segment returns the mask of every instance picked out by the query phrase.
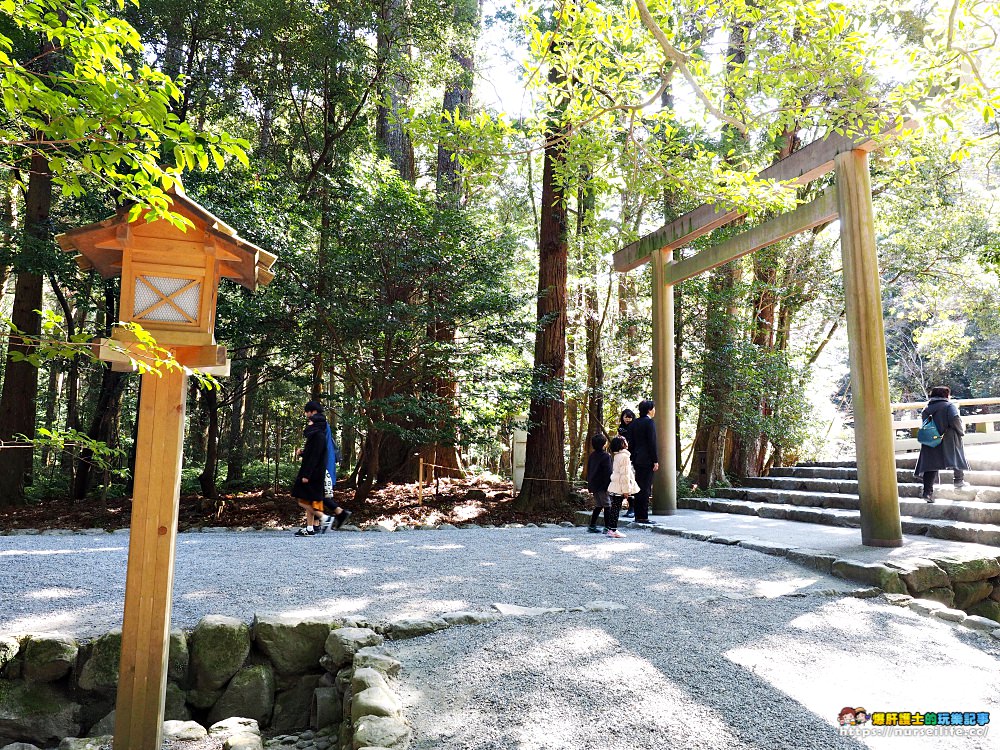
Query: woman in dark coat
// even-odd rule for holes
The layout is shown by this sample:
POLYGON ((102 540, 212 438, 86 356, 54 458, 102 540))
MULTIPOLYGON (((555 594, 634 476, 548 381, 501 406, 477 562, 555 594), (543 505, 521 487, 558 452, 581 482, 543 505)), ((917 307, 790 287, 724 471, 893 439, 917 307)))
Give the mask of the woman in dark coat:
POLYGON ((921 421, 931 418, 944 440, 936 447, 921 445, 920 452, 914 472, 916 477, 923 479, 923 497, 929 504, 934 502, 933 491, 940 470, 952 469, 955 489, 964 489, 970 486, 964 479, 964 471, 970 469, 964 453, 963 437, 965 432, 957 405, 950 401, 950 388, 946 386, 939 386, 931 389, 928 403, 921 414, 921 421))
POLYGON ((313 536, 319 529, 324 520, 323 507, 325 480, 327 468, 327 425, 321 404, 315 401, 309 401, 304 407, 304 412, 309 421, 304 431, 305 445, 299 452, 302 462, 292 489, 292 494, 306 513, 306 526, 297 532, 295 536, 313 536))

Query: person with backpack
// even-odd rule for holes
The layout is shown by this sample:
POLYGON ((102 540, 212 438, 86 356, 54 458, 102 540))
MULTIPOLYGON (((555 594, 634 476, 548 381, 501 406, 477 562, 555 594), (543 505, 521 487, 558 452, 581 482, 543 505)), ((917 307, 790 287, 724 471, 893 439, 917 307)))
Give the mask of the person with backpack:
POLYGON ((970 468, 964 453, 963 437, 965 432, 958 406, 950 400, 951 390, 946 386, 937 386, 930 390, 928 403, 921 413, 922 425, 918 432, 918 440, 921 445, 914 472, 915 476, 923 481, 923 499, 929 503, 934 503, 934 488, 941 470, 952 469, 955 489, 962 490, 971 486, 965 481, 964 472, 970 468))
MULTIPOLYGON (((321 404, 314 400, 306 403, 303 410, 308 422, 303 434, 305 441, 304 447, 298 451, 302 463, 292 489, 292 494, 306 514, 306 525, 294 535, 298 536, 313 536, 329 529, 333 516, 327 518, 323 512, 326 495, 326 485, 329 477, 331 498, 335 472, 336 450, 332 443, 332 434, 321 404), (333 471, 330 475, 331 460, 333 471)), ((340 528, 351 513, 338 508, 336 528, 340 528)))

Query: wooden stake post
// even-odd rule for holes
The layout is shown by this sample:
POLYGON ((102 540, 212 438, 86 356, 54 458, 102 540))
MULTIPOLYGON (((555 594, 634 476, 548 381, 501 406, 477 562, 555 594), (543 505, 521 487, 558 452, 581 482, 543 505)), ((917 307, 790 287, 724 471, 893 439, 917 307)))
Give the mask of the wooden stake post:
MULTIPOLYGON (((622 273, 653 260, 653 372, 660 470, 654 478, 653 512, 671 515, 676 510, 676 485, 673 285, 840 216, 855 422, 863 544, 870 546, 898 546, 902 544, 879 275, 874 236, 868 153, 878 146, 875 140, 834 135, 809 145, 760 172, 756 177, 803 184, 836 169, 838 182, 812 202, 763 223, 678 262, 672 261, 672 251, 743 216, 743 212, 705 204, 615 253, 614 268, 622 273)), ((915 127, 909 121, 900 130, 915 127)))
MULTIPOLYGON (((105 278, 122 275, 120 321, 140 323, 184 368, 196 368, 206 374, 227 375, 230 369, 225 347, 215 344, 214 328, 218 283, 224 275, 251 289, 271 282, 270 268, 276 257, 239 238, 234 230, 176 189, 173 208, 193 225, 185 233, 164 220, 127 222, 127 209, 102 222, 73 230, 56 238, 64 250, 80 253, 77 261, 83 269, 96 269, 105 278)), ((114 741, 115 750, 160 750, 169 646, 173 574, 179 504, 187 377, 185 369, 176 367, 143 374, 139 408, 134 485, 114 741)), ((129 370, 149 355, 129 332, 119 329, 109 338, 94 343, 98 355, 118 370, 129 370)))

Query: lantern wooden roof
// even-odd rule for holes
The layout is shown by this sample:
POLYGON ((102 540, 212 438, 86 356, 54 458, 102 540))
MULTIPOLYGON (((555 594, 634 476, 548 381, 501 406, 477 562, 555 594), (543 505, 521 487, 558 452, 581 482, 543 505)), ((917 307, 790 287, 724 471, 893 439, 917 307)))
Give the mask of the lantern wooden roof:
POLYGON ((82 269, 95 269, 106 279, 122 274, 125 246, 163 255, 160 262, 169 264, 171 255, 190 255, 192 251, 205 252, 206 246, 211 246, 219 262, 220 276, 234 280, 251 290, 267 285, 275 276, 271 269, 277 257, 238 236, 234 229, 185 194, 179 184, 168 191, 173 200, 172 211, 185 217, 194 225, 185 232, 162 219, 147 223, 142 218, 129 224, 127 207, 122 209, 114 216, 99 222, 71 230, 56 237, 63 251, 79 253, 75 260, 82 269))

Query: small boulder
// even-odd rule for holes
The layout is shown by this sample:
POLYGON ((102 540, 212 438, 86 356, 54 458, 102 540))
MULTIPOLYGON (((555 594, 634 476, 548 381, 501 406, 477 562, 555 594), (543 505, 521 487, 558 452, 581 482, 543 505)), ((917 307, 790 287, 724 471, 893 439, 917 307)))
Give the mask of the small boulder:
POLYGON ((164 720, 187 721, 191 720, 191 715, 187 705, 187 697, 183 689, 181 689, 176 683, 168 682, 166 687, 164 716, 164 720))
POLYGON ((373 668, 386 675, 391 676, 395 676, 399 674, 402 665, 398 660, 394 658, 379 647, 366 647, 359 650, 355 655, 353 661, 354 668, 373 668))
POLYGON ((846 559, 838 559, 831 565, 831 572, 834 576, 878 587, 887 593, 897 593, 904 594, 909 593, 898 572, 880 563, 867 563, 846 559))
POLYGON ((976 615, 969 615, 961 624, 968 628, 991 633, 996 628, 997 622, 991 619, 976 615))
POLYGON ((81 732, 81 706, 71 701, 63 691, 47 683, 29 683, 0 680, 0 736, 13 736, 45 746, 51 746, 65 737, 77 737, 81 732))
POLYGON ((919 595, 921 599, 933 601, 940 603, 949 608, 953 608, 955 603, 955 591, 950 587, 939 587, 926 590, 919 595))
POLYGON ((58 744, 58 750, 101 750, 106 747, 112 747, 113 735, 109 735, 103 736, 98 736, 83 738, 75 738, 71 737, 65 738, 58 744))
POLYGON ((230 736, 226 739, 223 746, 223 750, 263 750, 263 743, 262 738, 258 735, 247 733, 241 733, 230 736))
POLYGON ((67 675, 75 664, 79 650, 77 642, 69 636, 55 635, 34 635, 26 638, 22 644, 23 652, 23 677, 30 682, 42 683, 56 681, 67 675))
POLYGON ((992 590, 992 584, 984 580, 979 581, 965 582, 957 582, 953 584, 953 589, 955 593, 955 608, 966 610, 974 604, 988 598, 992 590))
POLYGON ((112 710, 89 729, 88 736, 93 737, 99 737, 109 735, 113 735, 115 726, 115 720, 116 712, 112 710))
POLYGON ((201 740, 209 737, 206 728, 194 721, 164 721, 163 726, 162 734, 164 740, 184 741, 201 740))
POLYGON ((186 633, 180 629, 172 629, 169 635, 168 679, 183 685, 187 685, 190 656, 186 633))
POLYGON ((887 566, 899 570, 900 577, 906 585, 910 593, 916 596, 930 589, 950 586, 950 581, 944 570, 930 560, 922 558, 913 558, 905 560, 887 562, 887 566))
POLYGON ((448 627, 448 622, 440 617, 403 617, 395 619, 388 623, 386 633, 389 638, 400 640, 422 636, 448 627))
POLYGON ((363 716, 374 716, 398 717, 401 712, 402 706, 397 696, 390 691, 379 687, 373 687, 354 694, 352 698, 351 719, 356 725, 363 716))
POLYGON ((988 599, 979 602, 966 609, 970 615, 978 616, 992 620, 996 622, 1000 622, 1000 602, 993 601, 992 599, 988 599))
POLYGON ((244 717, 254 720, 262 726, 269 723, 274 705, 275 684, 273 672, 268 664, 249 666, 237 673, 228 684, 222 696, 214 705, 208 715, 208 722, 214 725, 221 721, 234 717, 244 717))
POLYGON ((195 685, 198 690, 214 691, 220 689, 237 673, 244 663, 250 651, 251 643, 249 626, 235 618, 216 615, 203 617, 192 633, 190 647, 190 663, 195 685))
POLYGON ((392 749, 406 747, 412 735, 410 728, 400 719, 389 717, 365 716, 354 727, 353 747, 357 750, 364 748, 378 747, 392 749))
POLYGON ((390 689, 386 680, 382 673, 372 668, 364 668, 360 669, 355 669, 351 680, 352 692, 357 693, 372 688, 379 688, 388 691, 390 689))
POLYGON ((0 747, 0 750, 42 750, 33 744, 22 742, 14 742, 0 747))
POLYGON ((315 729, 319 729, 339 725, 343 718, 343 704, 335 687, 318 687, 314 690, 313 701, 310 716, 310 725, 315 729))
POLYGON ((952 582, 968 582, 988 579, 1000 575, 1000 562, 995 558, 984 558, 969 560, 956 560, 944 558, 934 558, 933 560, 948 576, 952 582))
POLYGON ((357 651, 364 647, 380 645, 384 640, 383 636, 368 628, 347 627, 335 629, 329 633, 325 643, 325 650, 330 659, 328 663, 333 667, 327 671, 334 671, 351 662, 357 651))
POLYGON ((103 635, 94 640, 86 650, 87 656, 80 670, 77 683, 82 690, 110 694, 115 691, 118 683, 118 676, 121 653, 121 644, 122 634, 120 629, 103 635))
POLYGON ((296 730, 308 726, 312 707, 313 694, 319 682, 319 675, 305 675, 298 679, 292 688, 279 692, 275 697, 273 714, 271 720, 271 730, 282 731, 296 730))
POLYGON ((259 724, 255 719, 243 717, 231 717, 226 719, 212 724, 208 729, 208 733, 210 737, 219 737, 223 739, 236 734, 254 734, 260 737, 260 731, 259 724))
POLYGON ((257 615, 253 624, 253 638, 259 649, 268 657, 277 673, 285 675, 296 675, 315 670, 325 651, 325 643, 330 634, 333 623, 316 619, 308 620, 293 620, 287 617, 270 615, 257 615))

